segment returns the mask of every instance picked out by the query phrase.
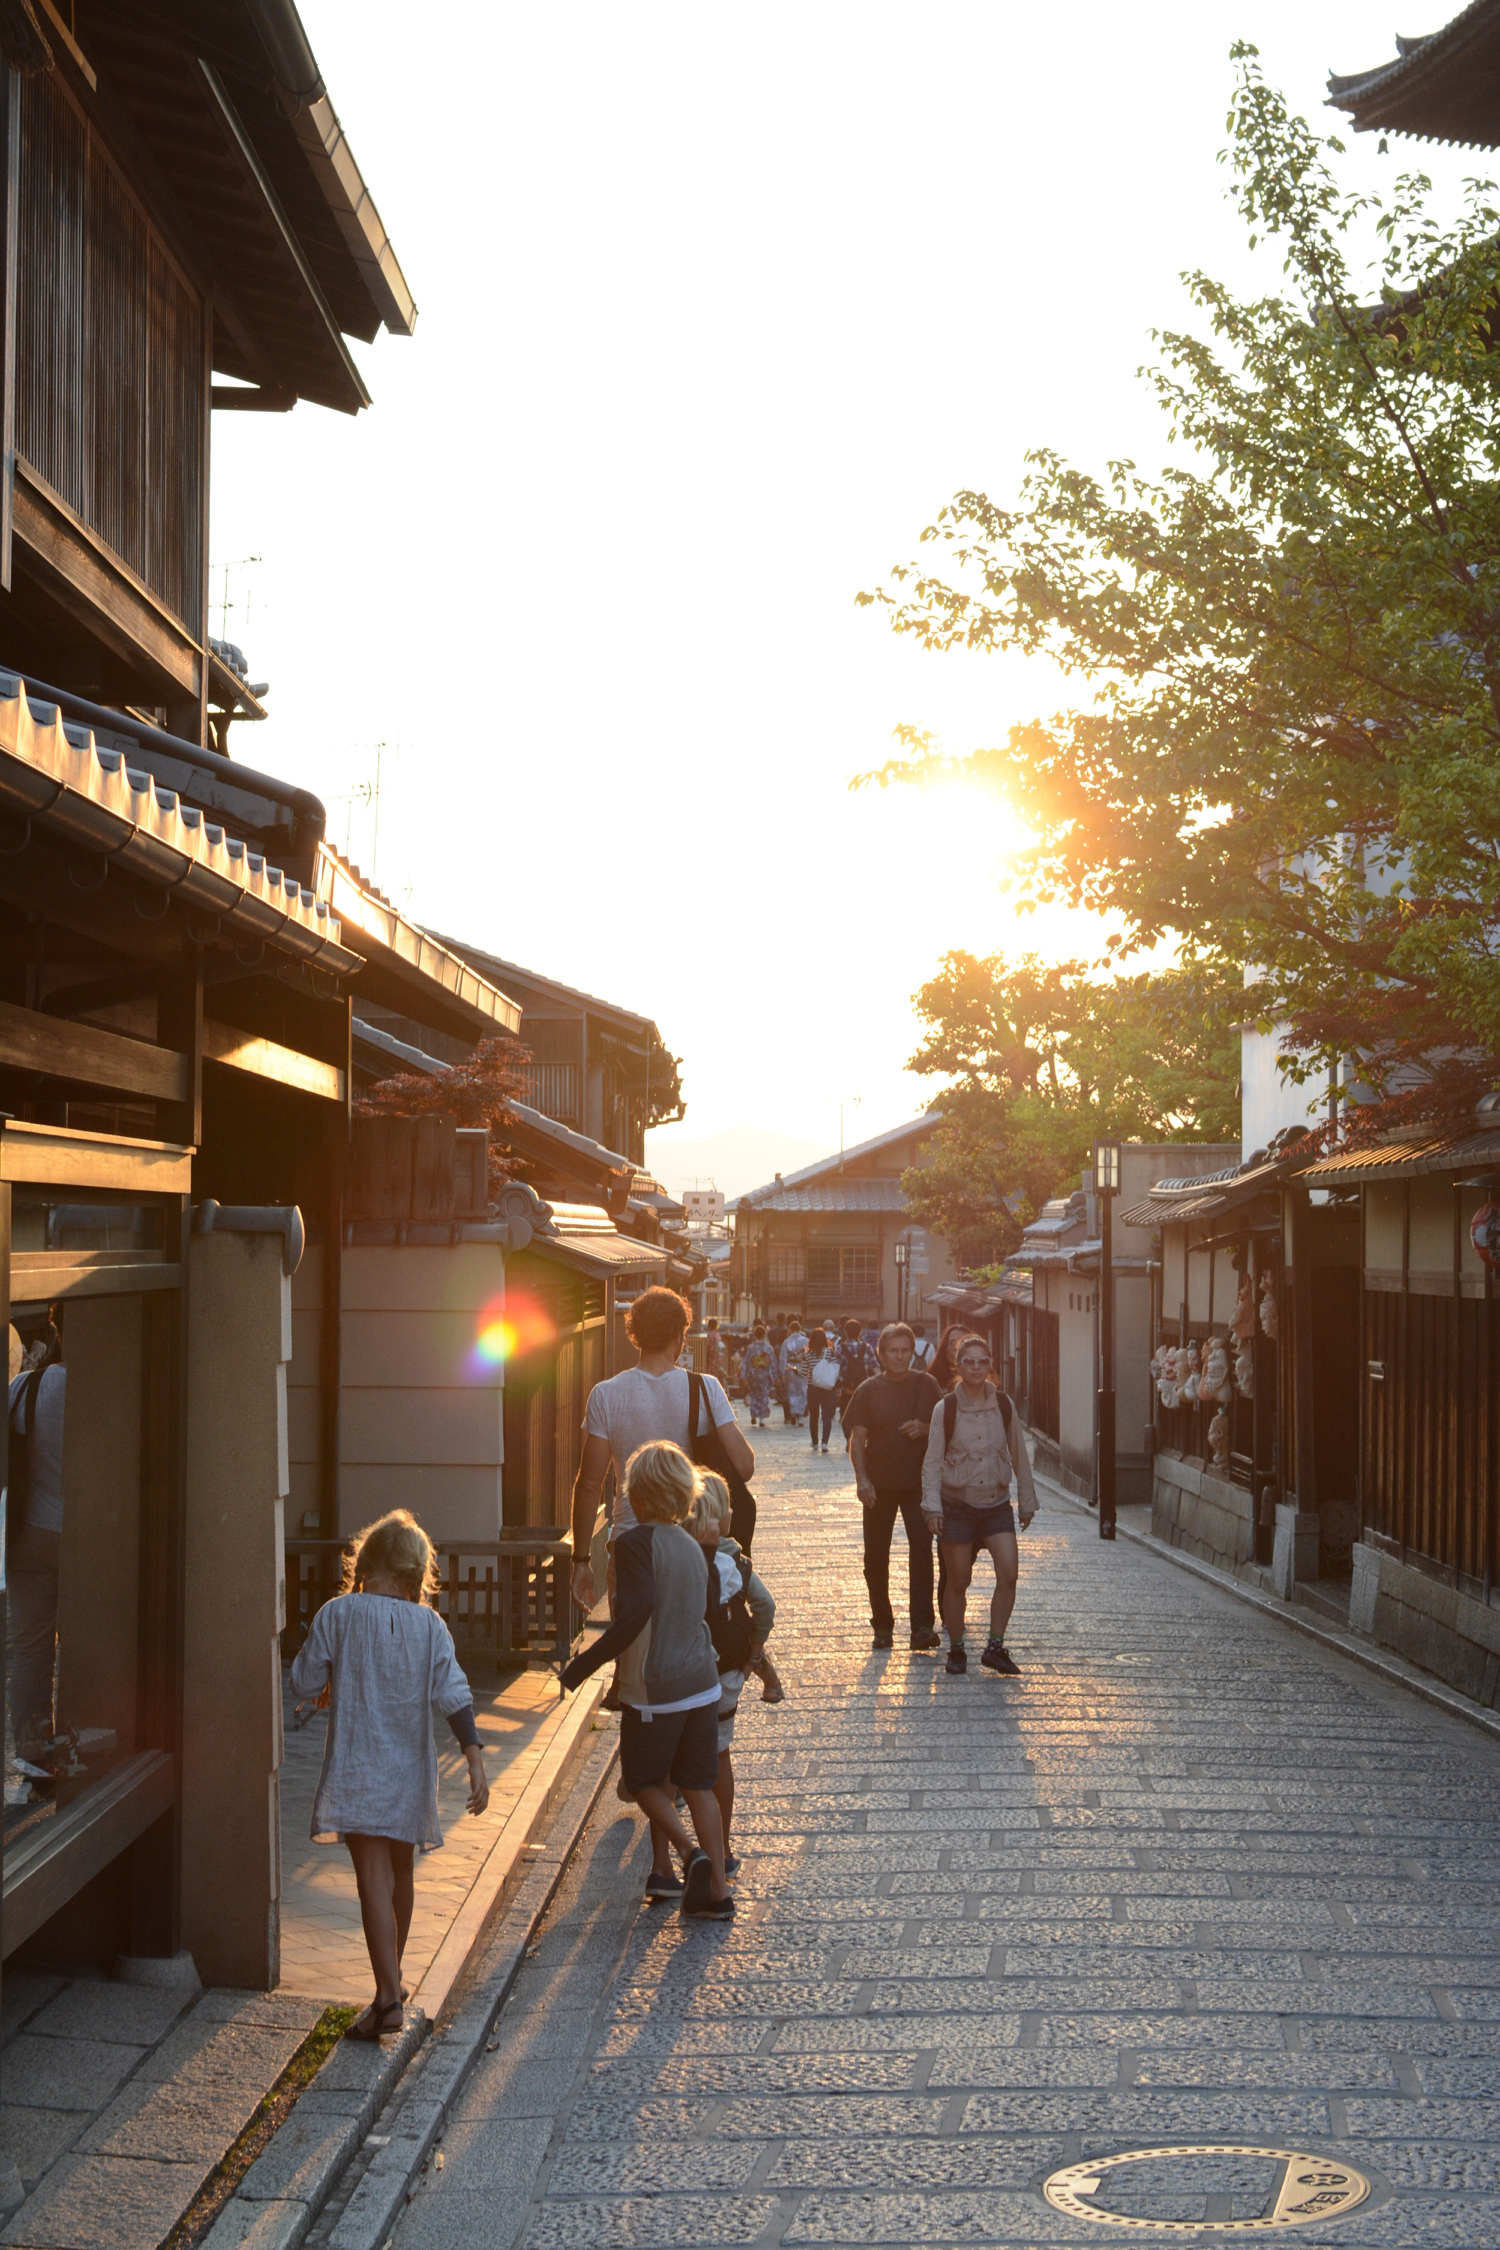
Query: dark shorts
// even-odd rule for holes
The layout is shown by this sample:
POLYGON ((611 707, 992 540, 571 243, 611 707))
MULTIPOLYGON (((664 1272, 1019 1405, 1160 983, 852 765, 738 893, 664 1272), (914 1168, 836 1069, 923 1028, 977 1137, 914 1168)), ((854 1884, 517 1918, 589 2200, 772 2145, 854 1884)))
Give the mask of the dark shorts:
POLYGON ((637 1789, 670 1781, 682 1789, 713 1790, 718 1777, 718 1697, 713 1701, 686 1711, 659 1715, 649 1720, 631 1706, 622 1708, 620 1750, 621 1776, 629 1788, 637 1789))
POLYGON ((1009 1501, 980 1508, 944 1497, 943 1502, 943 1519, 939 1538, 946 1543, 979 1546, 1002 1534, 1015 1535, 1016 1527, 1013 1505, 1009 1501))

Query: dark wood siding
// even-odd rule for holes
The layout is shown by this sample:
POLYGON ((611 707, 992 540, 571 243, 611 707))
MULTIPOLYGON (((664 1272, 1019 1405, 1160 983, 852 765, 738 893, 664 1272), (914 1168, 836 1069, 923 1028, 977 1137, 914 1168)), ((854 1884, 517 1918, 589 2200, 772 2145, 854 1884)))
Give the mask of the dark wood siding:
POLYGON ((197 638, 202 634, 202 512, 204 457, 204 310, 98 140, 54 76, 27 79, 22 83, 17 294, 16 449, 69 508, 197 638))
POLYGON ((1029 1420, 1034 1429, 1057 1442, 1060 1434, 1060 1329, 1058 1313, 1034 1306, 1031 1315, 1031 1359, 1029 1405, 1029 1420))
POLYGON ((1493 1578, 1497 1499, 1495 1407, 1497 1368, 1494 1307, 1482 1299, 1417 1295, 1366 1288, 1364 1293, 1363 1522, 1380 1538, 1482 1587, 1493 1578))

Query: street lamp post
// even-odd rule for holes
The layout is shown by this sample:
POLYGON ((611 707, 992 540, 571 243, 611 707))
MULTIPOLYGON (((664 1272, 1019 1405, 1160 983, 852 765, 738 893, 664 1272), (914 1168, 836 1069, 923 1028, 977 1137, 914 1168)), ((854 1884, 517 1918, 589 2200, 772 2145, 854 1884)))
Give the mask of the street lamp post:
POLYGON ((909 1248, 908 1239, 903 1235, 895 1242, 894 1255, 897 1272, 898 1304, 897 1321, 906 1321, 907 1271, 909 1248))
POLYGON ((1116 1403, 1114 1377, 1114 1311, 1112 1261, 1112 1201, 1120 1186, 1120 1144, 1099 1140, 1094 1147, 1093 1181, 1100 1204, 1101 1249, 1100 1260, 1100 1384, 1097 1395, 1098 1491, 1099 1534, 1102 1540, 1116 1539, 1116 1403))

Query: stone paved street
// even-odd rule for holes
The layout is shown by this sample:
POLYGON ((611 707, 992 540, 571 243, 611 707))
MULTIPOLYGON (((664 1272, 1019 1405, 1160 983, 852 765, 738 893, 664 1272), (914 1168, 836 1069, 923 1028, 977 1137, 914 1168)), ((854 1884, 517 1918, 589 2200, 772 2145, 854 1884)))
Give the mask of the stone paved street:
MULTIPOLYGON (((430 2172, 396 2235, 398 2250, 523 2243, 527 2250, 737 2244, 1079 2244, 1200 2239, 1199 2223, 1252 2219, 1275 2203, 1285 2150, 1352 2162, 1371 2180, 1372 2195, 1346 2218, 1297 2227, 1295 2241, 1350 2246, 1500 2246, 1500 1874, 1495 1855, 1500 1752, 1477 1733, 1136 1547, 1100 1543, 1093 1518, 1046 1496, 1024 1553, 1013 1645, 1024 1678, 946 1677, 939 1661, 868 1649, 856 1508, 843 1452, 809 1459, 804 1432, 758 1431, 759 1563, 781 1606, 773 1647, 790 1690, 779 1710, 745 1700, 737 1750, 740 1920, 732 1930, 694 1927, 638 1903, 647 1861, 642 1824, 611 1796, 600 1807, 483 2065, 448 2123, 443 2170, 430 2172), (1062 2164, 1184 2142, 1241 2152, 1099 2171, 1112 2226, 1065 2216, 1042 2201, 1040 2183, 1062 2164), (1141 2233, 1139 2218, 1189 2223, 1171 2236, 1141 2233)), ((971 1593, 971 1664, 984 1635, 971 1593)))

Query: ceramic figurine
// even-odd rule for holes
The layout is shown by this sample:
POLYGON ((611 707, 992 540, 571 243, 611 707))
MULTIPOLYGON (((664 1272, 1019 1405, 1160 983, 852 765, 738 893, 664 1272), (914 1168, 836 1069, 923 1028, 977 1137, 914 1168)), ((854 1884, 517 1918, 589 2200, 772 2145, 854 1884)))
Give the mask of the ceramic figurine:
POLYGON ((1240 1396, 1246 1399, 1254 1397, 1254 1377, 1253 1354, 1250 1344, 1247 1340, 1236 1355, 1234 1366, 1235 1383, 1240 1396))
POLYGON ((1269 1266, 1262 1276, 1260 1299, 1260 1321, 1262 1330, 1268 1339, 1274 1341, 1278 1339, 1279 1323, 1274 1273, 1269 1266))
POLYGON ((1227 1468, 1229 1456, 1229 1426, 1227 1410, 1221 1406, 1210 1422, 1208 1430, 1208 1442, 1214 1466, 1219 1469, 1227 1468))
POLYGON ((1199 1395, 1202 1400, 1227 1405, 1233 1394, 1227 1341, 1215 1336, 1207 1342, 1204 1353, 1204 1363, 1199 1386, 1199 1395))

